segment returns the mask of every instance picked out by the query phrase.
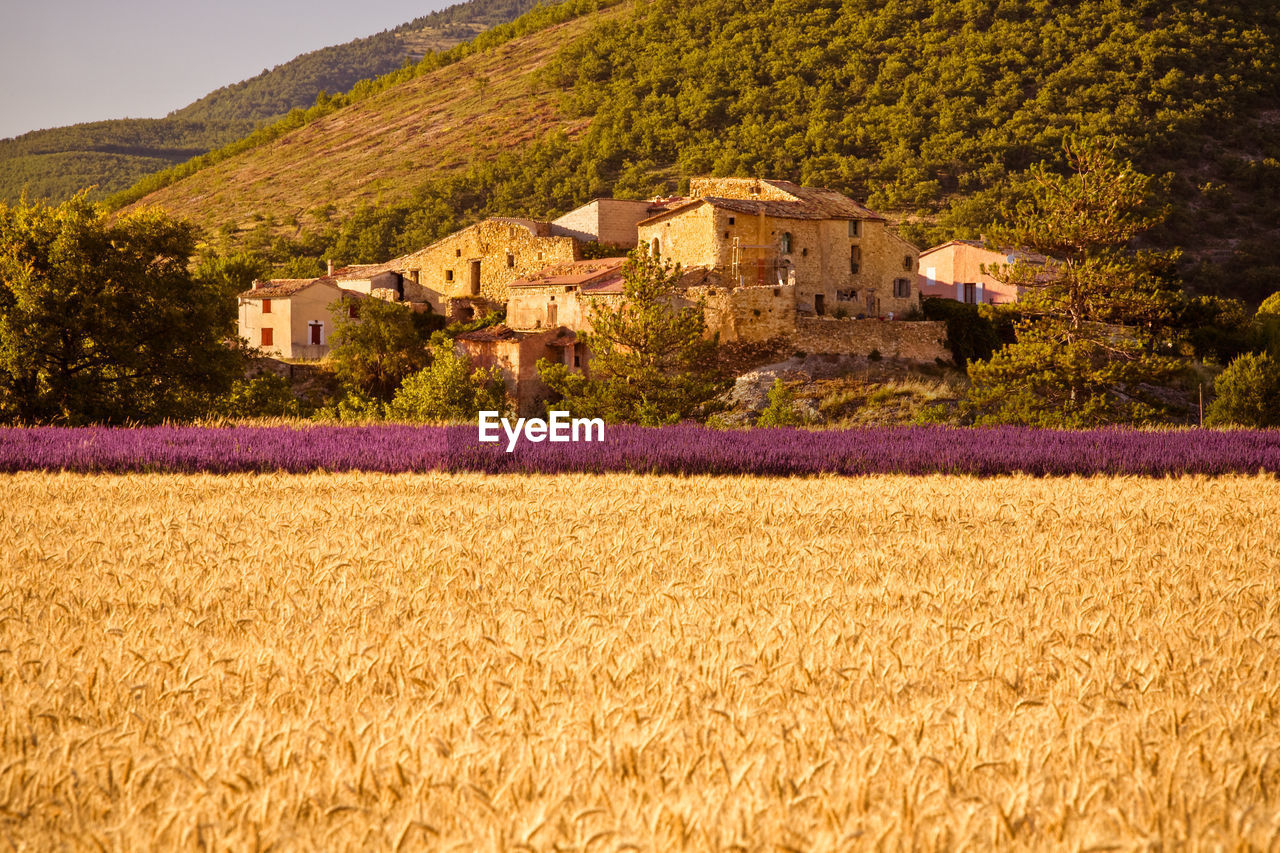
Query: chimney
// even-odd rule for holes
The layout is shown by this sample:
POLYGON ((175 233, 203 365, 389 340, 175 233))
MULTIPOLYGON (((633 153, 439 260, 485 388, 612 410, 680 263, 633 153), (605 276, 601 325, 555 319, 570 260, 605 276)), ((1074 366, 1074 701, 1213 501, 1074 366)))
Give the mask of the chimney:
POLYGON ((255 278, 252 282, 251 289, 254 290, 260 289, 263 285, 263 282, 255 278))
POLYGON ((334 264, 332 259, 328 259, 327 264, 327 275, 332 276, 334 272, 334 264))

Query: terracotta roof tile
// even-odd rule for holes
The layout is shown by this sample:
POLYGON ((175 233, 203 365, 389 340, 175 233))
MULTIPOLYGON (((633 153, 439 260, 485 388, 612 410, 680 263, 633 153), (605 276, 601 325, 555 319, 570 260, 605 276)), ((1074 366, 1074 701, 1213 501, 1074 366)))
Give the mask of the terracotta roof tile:
POLYGON ((240 293, 237 297, 246 299, 261 298, 284 298, 297 293, 317 283, 324 282, 333 284, 332 280, 326 277, 310 279, 274 279, 264 282, 255 281, 255 287, 240 293))

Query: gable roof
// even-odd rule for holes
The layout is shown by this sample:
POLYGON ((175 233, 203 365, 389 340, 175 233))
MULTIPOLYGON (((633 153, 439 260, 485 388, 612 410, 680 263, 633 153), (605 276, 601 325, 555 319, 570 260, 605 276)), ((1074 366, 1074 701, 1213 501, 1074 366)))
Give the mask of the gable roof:
POLYGON ((327 276, 312 279, 273 279, 265 282, 255 281, 254 287, 236 295, 241 299, 263 299, 268 298, 275 299, 288 298, 301 292, 315 285, 326 285, 340 291, 342 295, 362 298, 366 298, 366 294, 342 288, 331 278, 327 276))
POLYGON ((929 255, 952 247, 963 246, 974 248, 995 254, 1004 255, 1006 263, 1021 262, 1034 265, 1044 265, 1049 262, 1049 258, 1039 253, 1024 249, 1018 249, 998 248, 979 240, 956 239, 921 251, 920 256, 922 261, 929 255))

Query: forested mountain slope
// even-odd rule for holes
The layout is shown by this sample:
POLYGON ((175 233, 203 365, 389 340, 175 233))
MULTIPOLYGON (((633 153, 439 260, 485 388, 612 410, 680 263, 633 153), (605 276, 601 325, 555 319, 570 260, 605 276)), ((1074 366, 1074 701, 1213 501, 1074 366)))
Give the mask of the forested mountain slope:
POLYGON ((591 14, 557 30, 511 42, 435 73, 383 88, 378 95, 317 117, 315 122, 218 162, 216 174, 187 176, 146 199, 199 218, 224 241, 284 256, 337 254, 342 261, 378 260, 480 215, 548 215, 603 193, 641 195, 678 189, 683 179, 696 174, 763 174, 841 189, 905 220, 907 235, 923 244, 954 235, 974 235, 1020 193, 1019 173, 1032 163, 1059 158, 1061 141, 1070 134, 1111 139, 1145 171, 1162 176, 1172 216, 1153 240, 1189 252, 1184 274, 1195 287, 1254 298, 1276 287, 1280 273, 1270 251, 1280 228, 1280 11, 1275 2, 1040 0, 656 0, 591 14), (437 115, 445 110, 448 125, 399 123, 404 115, 437 115), (265 186, 283 175, 294 175, 286 194, 265 186), (388 130, 405 135, 388 149, 388 130))
POLYGON ((294 109, 310 107, 321 92, 342 93, 360 81, 384 75, 435 51, 447 50, 498 24, 514 19, 535 4, 536 0, 471 0, 372 36, 307 53, 247 80, 221 88, 162 119, 119 119, 37 131, 0 141, 0 200, 13 201, 25 190, 33 197, 59 200, 88 186, 97 186, 96 197, 125 189, 147 175, 244 137, 258 126, 278 118, 294 109))

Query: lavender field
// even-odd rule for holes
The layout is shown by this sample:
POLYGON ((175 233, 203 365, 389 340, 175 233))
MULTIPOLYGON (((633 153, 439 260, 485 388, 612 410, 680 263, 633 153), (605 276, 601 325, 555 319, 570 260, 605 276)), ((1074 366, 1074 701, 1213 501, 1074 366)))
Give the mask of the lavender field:
POLYGON ((665 428, 611 427, 602 443, 520 443, 511 454, 499 446, 478 443, 474 426, 420 427, 385 425, 362 427, 200 427, 0 429, 0 471, 150 472, 256 472, 361 471, 394 473, 438 470, 498 473, 627 472, 663 474, 843 475, 936 473, 993 476, 1018 472, 1039 476, 1086 475, 1218 475, 1280 472, 1280 431, 1137 430, 1056 431, 1015 428, 904 427, 834 431, 775 430, 719 431, 688 424, 665 428))

